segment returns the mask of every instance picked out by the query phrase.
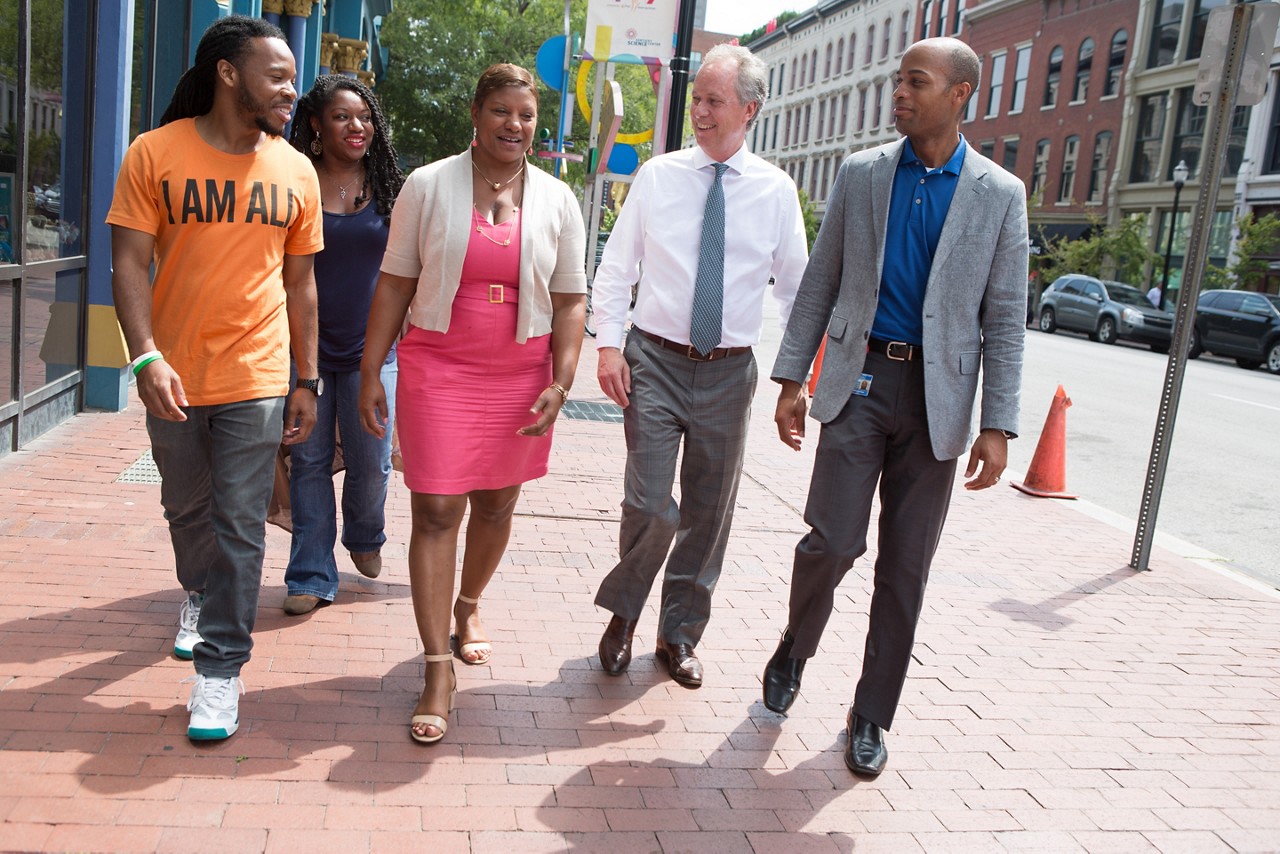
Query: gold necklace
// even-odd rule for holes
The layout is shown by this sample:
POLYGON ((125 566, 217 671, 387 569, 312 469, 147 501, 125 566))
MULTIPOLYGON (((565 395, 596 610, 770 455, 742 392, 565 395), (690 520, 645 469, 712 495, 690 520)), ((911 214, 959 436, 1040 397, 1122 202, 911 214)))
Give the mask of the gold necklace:
MULTIPOLYGON (((506 240, 500 241, 495 239, 483 230, 482 224, 489 224, 487 220, 482 217, 477 210, 475 215, 481 221, 476 224, 475 231, 487 240, 500 247, 506 247, 511 244, 514 231, 515 218, 518 214, 519 208, 513 208, 513 218, 501 224, 509 225, 506 240)), ((499 224, 491 224, 495 231, 499 224)))
POLYGON ((472 164, 475 171, 486 183, 490 185, 495 192, 510 184, 523 174, 528 161, 522 161, 521 165, 515 174, 505 181, 501 183, 493 181, 481 172, 473 158, 472 164))

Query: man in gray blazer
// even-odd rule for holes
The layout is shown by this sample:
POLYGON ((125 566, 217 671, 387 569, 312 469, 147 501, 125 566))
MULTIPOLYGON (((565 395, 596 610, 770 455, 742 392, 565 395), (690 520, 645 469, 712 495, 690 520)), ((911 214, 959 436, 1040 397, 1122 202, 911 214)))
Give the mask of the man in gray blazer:
POLYGON ((847 721, 846 763, 857 775, 876 776, 888 761, 882 732, 891 726, 909 664, 928 571, 941 534, 959 458, 968 443, 979 376, 983 379, 979 433, 971 448, 965 473, 967 490, 985 489, 997 483, 1007 461, 1007 442, 1017 428, 1023 343, 1028 246, 1025 189, 1020 181, 968 146, 959 132, 960 117, 979 80, 979 61, 967 44, 939 37, 915 43, 903 57, 893 98, 894 125, 907 139, 853 154, 842 165, 771 376, 782 385, 775 416, 782 442, 799 450, 806 408, 801 386, 825 335, 826 349, 812 414, 822 425, 804 521, 812 528, 795 550, 788 627, 764 674, 764 701, 769 708, 782 713, 796 700, 805 661, 814 655, 833 606, 834 591, 857 557, 864 553, 873 495, 880 491, 879 543, 862 673, 847 721))

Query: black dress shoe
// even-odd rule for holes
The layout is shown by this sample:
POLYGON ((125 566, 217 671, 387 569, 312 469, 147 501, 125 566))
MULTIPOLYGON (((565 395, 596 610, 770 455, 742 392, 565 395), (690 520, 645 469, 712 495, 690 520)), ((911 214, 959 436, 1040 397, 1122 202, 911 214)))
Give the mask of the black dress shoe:
POLYGON ((876 777, 882 772, 887 762, 887 755, 882 728, 856 714, 850 709, 847 722, 848 741, 844 755, 845 764, 856 775, 867 777, 876 777))
POLYGON ((632 658, 632 640, 638 620, 627 620, 614 614, 599 643, 599 658, 604 671, 608 675, 617 676, 626 671, 632 658))
POLYGON ((696 656, 692 645, 685 643, 670 644, 660 637, 657 641, 656 657, 665 664, 669 675, 677 682, 688 687, 697 688, 701 686, 703 679, 702 665, 696 656))
POLYGON ((801 684, 801 679, 807 659, 793 659, 791 655, 794 639, 788 628, 784 631, 776 651, 766 665, 763 677, 763 702, 769 710, 779 713, 784 713, 795 703, 801 684))

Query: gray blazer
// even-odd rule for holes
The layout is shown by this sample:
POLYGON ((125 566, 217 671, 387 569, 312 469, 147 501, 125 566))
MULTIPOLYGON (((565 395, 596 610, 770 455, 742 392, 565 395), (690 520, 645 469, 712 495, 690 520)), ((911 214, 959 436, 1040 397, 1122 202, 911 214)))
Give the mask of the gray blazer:
MULTIPOLYGON (((1025 189, 1021 181, 969 147, 938 244, 924 299, 923 338, 926 402, 933 453, 940 461, 959 457, 969 445, 980 367, 983 392, 979 427, 1017 432, 1025 320, 1028 238, 1025 189)), ((804 382, 826 332, 824 361, 811 409, 812 416, 825 424, 841 413, 863 368, 878 300, 892 183, 905 140, 852 154, 842 164, 772 372, 772 379, 804 382)))

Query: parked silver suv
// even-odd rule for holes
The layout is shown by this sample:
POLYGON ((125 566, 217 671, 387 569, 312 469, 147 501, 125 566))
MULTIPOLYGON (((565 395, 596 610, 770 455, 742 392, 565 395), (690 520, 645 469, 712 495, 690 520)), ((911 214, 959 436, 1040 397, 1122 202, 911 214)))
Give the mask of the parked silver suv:
POLYGON ((1060 329, 1086 333, 1092 339, 1110 345, 1121 338, 1146 343, 1156 352, 1167 353, 1170 345, 1174 314, 1153 306, 1139 289, 1131 285, 1078 274, 1068 274, 1059 277, 1045 290, 1040 300, 1038 312, 1040 330, 1047 333, 1060 329))

